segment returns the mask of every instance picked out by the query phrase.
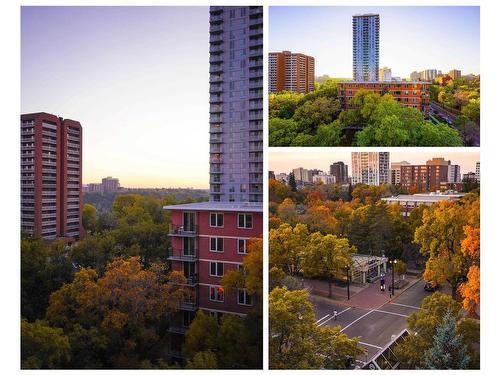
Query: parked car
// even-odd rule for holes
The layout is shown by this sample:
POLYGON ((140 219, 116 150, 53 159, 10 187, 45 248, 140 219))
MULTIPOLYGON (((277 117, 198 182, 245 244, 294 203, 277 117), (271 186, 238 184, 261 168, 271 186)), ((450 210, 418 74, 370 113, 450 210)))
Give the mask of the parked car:
POLYGON ((431 292, 434 292, 438 290, 439 288, 439 284, 432 281, 427 281, 424 286, 424 290, 431 292))

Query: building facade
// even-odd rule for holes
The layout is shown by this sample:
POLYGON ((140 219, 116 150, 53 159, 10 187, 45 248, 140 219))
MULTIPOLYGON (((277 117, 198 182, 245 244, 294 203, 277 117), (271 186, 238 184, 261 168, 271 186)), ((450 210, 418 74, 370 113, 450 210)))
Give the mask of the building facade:
POLYGON ((114 192, 118 191, 120 187, 119 180, 118 178, 114 178, 109 176, 105 178, 102 178, 102 190, 105 192, 114 192))
POLYGON ((210 166, 210 200, 224 202, 262 202, 263 198, 263 17, 262 7, 229 7, 215 6, 210 8, 210 166))
POLYGON ((434 158, 423 165, 411 165, 401 166, 401 186, 407 190, 424 191, 436 191, 440 190, 441 184, 448 182, 448 173, 449 161, 446 161, 442 158, 434 158))
POLYGON ((389 163, 390 159, 389 152, 351 152, 352 166, 352 184, 355 185, 359 183, 370 185, 377 185, 386 184, 390 182, 389 178, 390 174, 389 163))
POLYGON ((272 93, 283 91, 290 91, 302 93, 306 93, 314 91, 315 75, 315 61, 313 57, 300 53, 293 53, 289 51, 284 51, 280 52, 273 52, 269 53, 269 92, 272 93))
POLYGON ((384 68, 379 69, 379 81, 391 81, 392 79, 392 74, 391 69, 387 67, 382 67, 384 68))
POLYGON ((383 201, 390 204, 396 204, 402 207, 402 216, 408 217, 413 209, 421 205, 430 205, 444 200, 449 201, 456 201, 460 199, 464 194, 452 192, 445 192, 443 193, 434 193, 422 194, 404 195, 402 194, 397 196, 382 198, 382 202, 383 201))
POLYGON ((406 161, 402 161, 400 162, 395 162, 391 163, 390 170, 390 183, 393 185, 397 185, 401 184, 401 166, 404 165, 410 165, 410 163, 406 161))
POLYGON ((263 227, 263 144, 262 139, 263 65, 263 8, 259 6, 210 6, 210 13, 210 176, 210 201, 206 202, 165 206, 172 214, 170 231, 171 242, 168 257, 172 269, 183 273, 187 281, 185 286, 191 290, 191 297, 182 303, 179 311, 171 316, 169 328, 170 333, 169 356, 182 358, 181 351, 184 335, 198 308, 218 318, 225 314, 246 315, 255 304, 254 297, 244 289, 224 290, 221 281, 226 272, 241 269, 251 241, 262 237, 263 227))
POLYGON ((335 183, 347 183, 348 181, 348 167, 344 162, 340 161, 339 162, 335 162, 330 165, 330 175, 334 176, 335 178, 335 183))
POLYGON ((379 14, 364 14, 362 15, 354 15, 352 19, 353 43, 353 81, 377 81, 379 70, 379 41, 380 19, 379 14))
POLYGON ((450 163, 448 166, 448 178, 447 182, 452 183, 457 183, 461 182, 461 176, 460 165, 454 165, 450 163))
POLYGON ((294 168, 292 172, 293 172, 295 180, 295 181, 300 182, 311 183, 313 182, 312 177, 313 179, 312 171, 309 170, 301 167, 297 168, 294 168))
POLYGON ((81 217, 82 207, 82 128, 80 123, 76 121, 62 118, 46 113, 21 114, 21 230, 31 235, 40 236, 47 241, 62 238, 69 242, 82 238, 83 230, 81 217))
POLYGON ((476 162, 475 175, 477 182, 480 182, 480 162, 478 162, 480 161, 476 162))
POLYGON ((313 183, 333 184, 337 182, 335 176, 330 175, 323 172, 324 173, 317 174, 313 176, 313 183))
POLYGON ((454 70, 450 70, 448 74, 453 80, 461 78, 461 70, 453 69, 454 70))
POLYGON ((424 113, 429 113, 430 93, 429 91, 430 83, 426 82, 408 82, 404 81, 380 82, 361 82, 347 81, 337 83, 338 96, 341 104, 344 109, 352 109, 356 107, 350 102, 358 90, 367 90, 378 94, 382 96, 387 93, 391 95, 396 101, 405 106, 415 108, 424 113))

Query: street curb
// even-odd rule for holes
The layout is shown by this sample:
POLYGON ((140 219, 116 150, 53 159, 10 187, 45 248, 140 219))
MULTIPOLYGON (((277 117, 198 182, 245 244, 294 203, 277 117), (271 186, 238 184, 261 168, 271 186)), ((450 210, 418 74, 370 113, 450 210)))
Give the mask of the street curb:
POLYGON ((409 289, 415 285, 423 279, 422 277, 418 278, 412 283, 408 283, 410 284, 402 290, 401 291, 400 293, 388 301, 388 303, 391 303, 396 300, 409 289))

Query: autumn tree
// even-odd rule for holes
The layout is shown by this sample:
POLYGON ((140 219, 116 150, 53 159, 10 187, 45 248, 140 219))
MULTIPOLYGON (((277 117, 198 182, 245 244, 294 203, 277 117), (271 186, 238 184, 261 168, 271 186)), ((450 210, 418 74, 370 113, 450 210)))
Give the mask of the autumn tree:
POLYGON ((162 329, 167 313, 176 311, 183 300, 188 297, 188 290, 181 286, 186 281, 182 274, 173 271, 168 277, 160 266, 154 265, 145 269, 137 257, 127 259, 117 258, 108 265, 103 276, 99 277, 94 269, 85 268, 76 273, 73 281, 52 294, 45 318, 52 326, 62 328, 67 336, 75 338, 92 337, 86 342, 80 342, 82 353, 74 352, 72 357, 79 361, 79 357, 85 352, 91 358, 98 361, 92 365, 98 367, 121 368, 137 367, 139 363, 160 347, 166 330, 162 329))
POLYGON ((289 224, 283 224, 277 229, 271 229, 269 233, 269 259, 270 265, 278 267, 290 275, 295 275, 300 270, 301 262, 301 253, 303 252, 309 241, 309 232, 305 224, 297 224, 294 228, 289 224))
POLYGON ((318 232, 314 232, 308 239, 307 245, 302 253, 302 258, 301 267, 306 277, 319 277, 324 278, 328 281, 329 289, 329 297, 332 298, 332 279, 335 278, 343 277, 346 268, 352 264, 352 255, 357 252, 355 247, 349 245, 349 241, 345 238, 339 238, 334 235, 323 235, 318 232))
POLYGON ((465 196, 458 202, 441 201, 433 205, 424 211, 421 226, 416 229, 413 241, 421 246, 420 252, 428 257, 424 278, 439 283, 447 282, 452 287, 453 295, 456 295, 457 287, 467 276, 469 258, 462 253, 461 242, 465 237, 464 226, 469 225, 473 227, 479 227, 479 197, 473 193, 465 196))
POLYGON ((315 324, 315 317, 313 307, 308 298, 307 290, 288 291, 284 288, 276 288, 269 294, 269 363, 271 369, 346 369, 348 357, 354 358, 362 352, 358 345, 358 338, 349 338, 346 334, 340 332, 340 327, 320 327, 315 324))
POLYGON ((459 286, 458 290, 463 299, 463 306, 466 311, 475 316, 477 316, 477 309, 480 303, 480 228, 475 228, 467 224, 464 228, 465 236, 461 243, 461 250, 463 255, 469 259, 470 266, 467 275, 467 281, 463 283, 459 286))

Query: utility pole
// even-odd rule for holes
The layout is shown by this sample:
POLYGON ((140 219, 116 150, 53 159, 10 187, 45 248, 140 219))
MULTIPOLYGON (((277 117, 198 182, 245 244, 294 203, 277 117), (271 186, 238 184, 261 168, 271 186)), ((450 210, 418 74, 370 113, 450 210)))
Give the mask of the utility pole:
POLYGON ((347 299, 350 300, 350 296, 349 281, 350 283, 349 278, 349 265, 344 266, 346 267, 347 281, 347 299))
POLYGON ((392 297, 395 295, 394 290, 394 268, 397 262, 397 260, 393 260, 392 262, 391 260, 392 272, 392 286, 391 291, 392 297))

